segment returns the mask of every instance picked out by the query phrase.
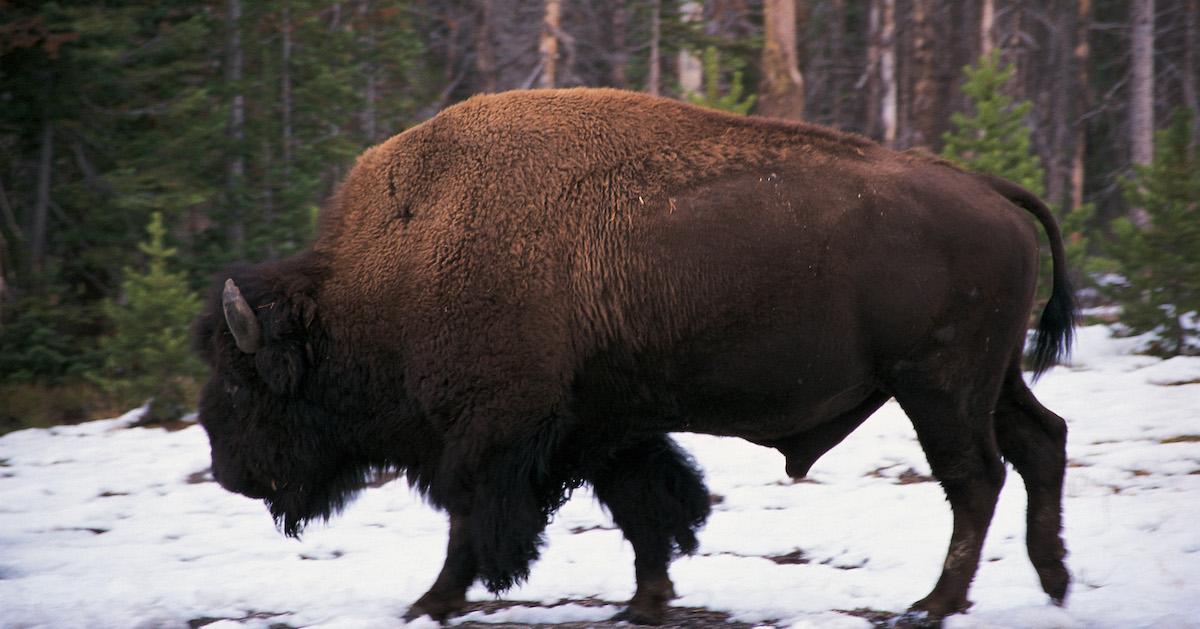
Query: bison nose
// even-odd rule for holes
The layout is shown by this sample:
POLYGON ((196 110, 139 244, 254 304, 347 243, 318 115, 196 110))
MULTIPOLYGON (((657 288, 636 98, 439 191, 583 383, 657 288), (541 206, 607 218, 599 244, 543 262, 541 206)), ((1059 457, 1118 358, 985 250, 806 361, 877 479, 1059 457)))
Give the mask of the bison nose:
POLYGON ((236 493, 254 499, 263 499, 269 496, 270 492, 245 478, 239 475, 233 475, 219 471, 215 466, 212 470, 212 475, 215 481, 224 489, 232 493, 236 493))

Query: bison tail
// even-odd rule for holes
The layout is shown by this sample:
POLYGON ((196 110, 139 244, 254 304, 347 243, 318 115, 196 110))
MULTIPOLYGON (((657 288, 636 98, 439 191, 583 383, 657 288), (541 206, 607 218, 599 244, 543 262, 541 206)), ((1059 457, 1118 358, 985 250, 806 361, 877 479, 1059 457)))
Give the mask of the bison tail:
POLYGON ((994 190, 1016 205, 1030 212, 1041 224, 1046 232, 1050 245, 1053 267, 1053 285, 1051 296, 1042 313, 1035 333, 1031 359, 1034 382, 1048 369, 1069 356, 1073 340, 1076 317, 1076 306, 1067 270, 1065 249, 1060 229, 1050 210, 1036 195, 1021 187, 1004 179, 989 175, 981 175, 994 190))

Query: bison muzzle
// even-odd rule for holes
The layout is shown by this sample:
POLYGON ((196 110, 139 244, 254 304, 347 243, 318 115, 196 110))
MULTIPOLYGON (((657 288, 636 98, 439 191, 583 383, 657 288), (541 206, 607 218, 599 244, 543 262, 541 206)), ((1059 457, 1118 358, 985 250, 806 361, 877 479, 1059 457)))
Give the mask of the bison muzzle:
POLYGON ((284 533, 297 536, 307 522, 336 514, 380 470, 399 471, 451 520, 447 557, 437 580, 409 611, 443 619, 462 608, 468 587, 478 579, 497 593, 526 578, 549 518, 575 487, 589 484, 635 549, 636 592, 622 617, 638 623, 660 623, 673 590, 667 569, 673 554, 693 552, 710 504, 697 467, 667 436, 673 430, 739 437, 783 452, 788 475, 799 477, 891 397, 904 408, 953 510, 953 531, 943 573, 931 593, 913 605, 914 614, 935 620, 964 609, 1008 460, 1028 486, 1028 552, 1046 593, 1062 602, 1069 582, 1060 532, 1066 424, 1031 395, 1019 368, 1039 267, 1038 224, 1049 235, 1054 288, 1037 325, 1032 366, 1040 374, 1069 349, 1074 314, 1060 233, 1045 204, 1005 180, 967 172, 924 154, 894 152, 863 138, 812 125, 730 115, 658 98, 604 89, 510 92, 473 98, 365 152, 323 210, 314 244, 294 258, 228 270, 197 324, 197 347, 213 370, 200 401, 200 419, 211 440, 214 477, 227 489, 264 500, 284 533))

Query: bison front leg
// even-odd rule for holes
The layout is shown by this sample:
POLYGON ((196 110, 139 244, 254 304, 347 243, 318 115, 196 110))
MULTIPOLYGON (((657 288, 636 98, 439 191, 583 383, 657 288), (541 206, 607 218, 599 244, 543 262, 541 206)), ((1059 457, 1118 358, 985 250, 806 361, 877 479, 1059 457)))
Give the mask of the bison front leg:
POLYGON ((614 618, 640 624, 662 624, 668 601, 676 596, 667 570, 674 550, 689 554, 697 548, 695 530, 703 524, 710 512, 709 494, 693 462, 673 441, 664 435, 619 450, 601 459, 599 467, 588 475, 596 496, 609 510, 635 551, 636 591, 627 608, 614 618))
POLYGON ((477 566, 467 529, 467 519, 459 515, 451 514, 446 558, 441 571, 432 587, 412 605, 404 618, 409 621, 426 614, 433 619, 442 622, 465 607, 466 603, 466 592, 473 583, 477 574, 477 566))
POLYGON ((464 535, 468 538, 478 576, 490 592, 500 594, 528 578, 531 563, 537 559, 544 541, 543 534, 550 517, 569 496, 569 490, 580 484, 559 458, 559 430, 543 425, 541 431, 528 434, 523 438, 492 446, 477 464, 445 476, 450 482, 460 487, 470 487, 464 535))

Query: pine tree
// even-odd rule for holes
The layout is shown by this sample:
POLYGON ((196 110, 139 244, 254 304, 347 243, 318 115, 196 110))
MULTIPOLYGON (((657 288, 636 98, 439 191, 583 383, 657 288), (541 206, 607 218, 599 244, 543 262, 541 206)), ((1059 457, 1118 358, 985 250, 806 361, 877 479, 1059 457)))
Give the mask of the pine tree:
POLYGON ((729 80, 729 90, 722 94, 721 83, 722 74, 717 47, 709 46, 704 49, 702 61, 704 80, 704 93, 686 93, 687 100, 693 104, 746 115, 754 105, 757 97, 753 94, 744 95, 743 72, 735 68, 729 80))
POLYGON ((166 232, 160 213, 154 212, 147 228, 148 240, 138 246, 148 260, 146 269, 141 271, 127 267, 122 285, 123 304, 110 299, 105 305, 105 312, 113 324, 113 334, 102 340, 101 349, 105 356, 105 370, 95 378, 122 404, 131 405, 151 401, 150 409, 142 421, 165 421, 179 418, 189 407, 195 379, 201 369, 188 344, 190 323, 199 311, 199 299, 188 287, 185 274, 168 271, 167 262, 177 251, 163 244, 166 232))
POLYGON ((1026 100, 1016 104, 1003 90, 1013 80, 1016 70, 1014 65, 1000 66, 999 50, 993 52, 979 59, 977 65, 964 68, 966 80, 962 88, 974 110, 974 114, 970 116, 957 112, 950 117, 954 130, 943 135, 944 145, 942 156, 971 169, 1003 177, 1017 183, 1039 195, 1043 193, 1044 174, 1039 158, 1032 152, 1030 128, 1023 121, 1033 105, 1026 100))
MULTIPOLYGON (((999 50, 994 50, 979 59, 976 65, 964 68, 966 79, 962 88, 973 111, 972 116, 957 112, 950 117, 954 130, 943 134, 943 157, 970 169, 1006 178, 1039 195, 1044 194, 1044 169, 1032 148, 1030 128, 1024 121, 1032 106, 1029 101, 1016 102, 1004 92, 1014 79, 1016 68, 1012 65, 1001 66, 999 50)), ((1090 273, 1095 265, 1088 255, 1088 242, 1084 235, 1085 224, 1093 217, 1094 209, 1089 203, 1065 215, 1056 208, 1052 208, 1064 235, 1068 269, 1075 287, 1091 286, 1090 273)), ((1039 271, 1037 312, 1049 297, 1052 284, 1052 268, 1048 246, 1042 246, 1043 260, 1039 271)))
POLYGON ((1158 333, 1149 350, 1162 355, 1200 354, 1200 158, 1189 148, 1195 114, 1181 107, 1175 111, 1170 126, 1156 134, 1155 155, 1151 164, 1135 168, 1135 176, 1123 183, 1128 205, 1145 210, 1148 224, 1141 228, 1125 217, 1113 223, 1113 235, 1109 253, 1124 281, 1112 287, 1112 293, 1122 305, 1121 323, 1133 333, 1152 331, 1158 333))

